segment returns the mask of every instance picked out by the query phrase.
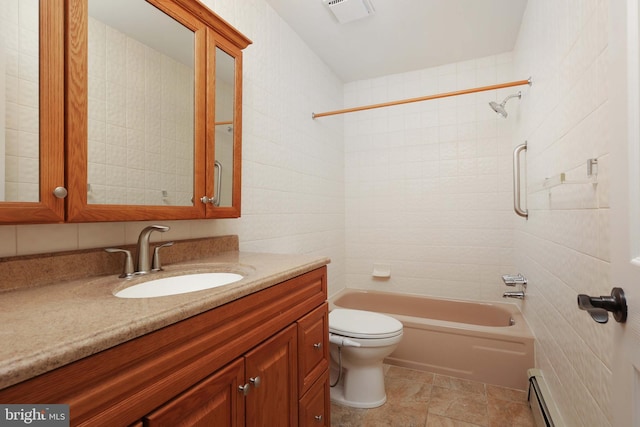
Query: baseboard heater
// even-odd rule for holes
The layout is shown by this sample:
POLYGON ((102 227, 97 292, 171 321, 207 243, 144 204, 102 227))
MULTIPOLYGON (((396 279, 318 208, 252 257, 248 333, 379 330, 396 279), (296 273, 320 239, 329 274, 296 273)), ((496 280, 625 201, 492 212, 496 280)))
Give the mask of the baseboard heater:
POLYGON ((528 400, 532 413, 536 427, 564 427, 557 409, 552 399, 541 372, 539 369, 528 369, 529 383, 528 400))

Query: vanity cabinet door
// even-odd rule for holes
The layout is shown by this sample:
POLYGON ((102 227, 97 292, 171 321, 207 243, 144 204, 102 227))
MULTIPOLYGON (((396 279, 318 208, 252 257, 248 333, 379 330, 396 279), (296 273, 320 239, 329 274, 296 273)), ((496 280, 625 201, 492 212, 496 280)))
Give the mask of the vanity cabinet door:
POLYGON ((245 357, 245 374, 247 382, 251 384, 251 389, 246 398, 246 426, 276 427, 297 426, 298 416, 297 367, 297 343, 296 324, 290 326, 249 352, 245 357))
POLYGON ((240 359, 202 381, 158 409, 144 418, 145 426, 152 427, 182 427, 202 426, 239 427, 244 425, 244 401, 242 394, 238 391, 238 387, 243 384, 244 374, 244 361, 240 359))

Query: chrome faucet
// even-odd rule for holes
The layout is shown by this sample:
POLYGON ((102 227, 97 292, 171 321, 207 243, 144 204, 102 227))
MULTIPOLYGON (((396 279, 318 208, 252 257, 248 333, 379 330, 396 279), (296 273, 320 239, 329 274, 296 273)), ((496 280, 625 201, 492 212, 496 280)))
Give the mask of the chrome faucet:
POLYGON ((507 291, 503 293, 503 298, 511 298, 524 299, 527 286, 528 282, 525 276, 519 273, 514 275, 503 275, 502 279, 506 286, 514 287, 517 285, 521 286, 521 291, 507 291))
POLYGON ((150 249, 149 240, 151 233, 155 231, 164 232, 168 231, 170 227, 158 225, 152 225, 143 229, 140 233, 137 244, 137 256, 135 265, 136 267, 135 274, 144 274, 149 273, 152 269, 152 258, 150 255, 150 249))

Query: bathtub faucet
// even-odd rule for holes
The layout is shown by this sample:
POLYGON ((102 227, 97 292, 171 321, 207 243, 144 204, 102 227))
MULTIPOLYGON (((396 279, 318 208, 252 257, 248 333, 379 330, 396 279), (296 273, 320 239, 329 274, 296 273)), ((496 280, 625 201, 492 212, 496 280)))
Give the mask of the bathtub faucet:
POLYGON ((524 299, 525 297, 525 292, 523 291, 507 291, 503 293, 503 298, 511 298, 524 299))
POLYGON ((513 298, 524 299, 528 281, 522 274, 518 273, 514 275, 503 275, 502 279, 505 285, 512 287, 519 286, 521 290, 517 291, 508 291, 503 293, 503 298, 513 298))

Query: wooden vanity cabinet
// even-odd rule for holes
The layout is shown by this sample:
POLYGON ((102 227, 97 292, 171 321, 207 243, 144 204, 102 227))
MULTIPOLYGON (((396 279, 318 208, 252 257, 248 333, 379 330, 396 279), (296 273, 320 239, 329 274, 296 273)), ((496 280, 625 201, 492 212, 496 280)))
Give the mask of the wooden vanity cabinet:
POLYGON ((70 405, 71 425, 76 426, 265 426, 329 425, 328 346, 323 335, 327 333, 328 307, 326 301, 326 266, 312 271, 47 373, 0 391, 0 403, 66 403, 70 405))

